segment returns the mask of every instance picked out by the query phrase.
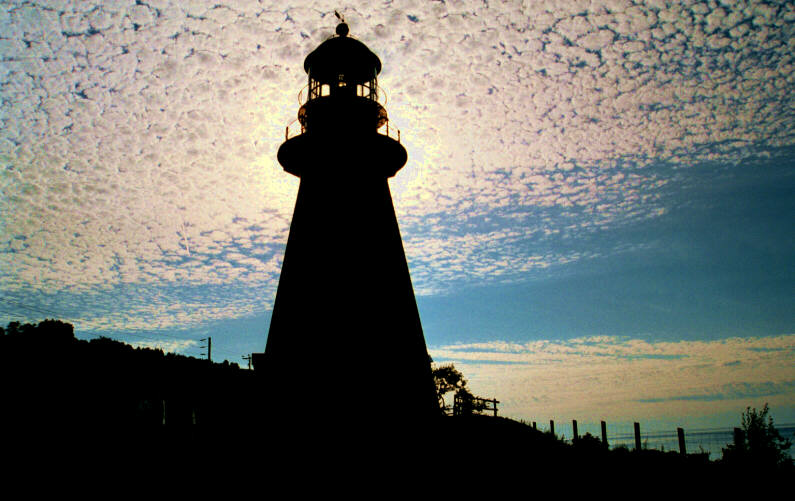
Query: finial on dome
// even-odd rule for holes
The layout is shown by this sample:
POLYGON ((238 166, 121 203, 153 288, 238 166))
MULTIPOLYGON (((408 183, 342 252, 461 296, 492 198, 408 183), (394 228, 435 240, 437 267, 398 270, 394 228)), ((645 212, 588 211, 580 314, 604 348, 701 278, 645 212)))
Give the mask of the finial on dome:
POLYGON ((340 15, 335 9, 335 15, 341 22, 337 25, 336 30, 336 34, 341 37, 347 36, 349 32, 349 28, 344 19, 342 15, 340 15))

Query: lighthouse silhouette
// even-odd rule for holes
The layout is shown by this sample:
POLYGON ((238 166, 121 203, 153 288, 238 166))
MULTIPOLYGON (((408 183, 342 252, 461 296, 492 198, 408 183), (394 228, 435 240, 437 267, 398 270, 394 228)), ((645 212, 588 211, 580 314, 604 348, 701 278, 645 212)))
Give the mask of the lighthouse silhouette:
POLYGON ((382 66, 378 57, 359 41, 349 36, 345 22, 338 24, 335 36, 323 42, 305 58, 304 68, 308 75, 308 91, 297 114, 301 132, 293 135, 288 127, 277 157, 285 171, 301 179, 262 362, 271 404, 286 422, 332 422, 353 427, 376 423, 419 425, 440 414, 423 333, 388 182, 408 161, 397 130, 390 128, 377 78, 382 66))

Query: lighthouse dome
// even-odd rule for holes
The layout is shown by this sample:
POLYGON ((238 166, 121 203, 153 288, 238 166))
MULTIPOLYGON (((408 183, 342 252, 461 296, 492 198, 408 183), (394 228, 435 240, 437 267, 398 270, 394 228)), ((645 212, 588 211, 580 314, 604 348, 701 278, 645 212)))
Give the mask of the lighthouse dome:
POLYGON ((343 35, 339 35, 326 40, 307 56, 304 63, 304 68, 311 78, 323 82, 336 82, 341 74, 346 81, 352 83, 359 83, 373 80, 381 70, 381 61, 365 44, 353 38, 343 35))

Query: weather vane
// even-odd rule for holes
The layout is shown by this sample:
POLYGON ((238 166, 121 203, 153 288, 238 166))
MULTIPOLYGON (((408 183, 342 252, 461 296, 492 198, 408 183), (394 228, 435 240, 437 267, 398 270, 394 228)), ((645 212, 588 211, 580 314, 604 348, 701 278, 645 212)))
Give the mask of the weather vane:
POLYGON ((340 24, 336 27, 336 33, 338 36, 345 37, 349 33, 349 29, 347 24, 344 19, 344 18, 339 12, 335 10, 334 13, 336 17, 340 20, 340 24))

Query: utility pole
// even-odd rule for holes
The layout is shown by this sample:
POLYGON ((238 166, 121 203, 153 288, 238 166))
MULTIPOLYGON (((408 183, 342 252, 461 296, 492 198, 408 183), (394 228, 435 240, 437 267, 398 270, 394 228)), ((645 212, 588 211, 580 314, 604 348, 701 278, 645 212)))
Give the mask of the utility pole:
POLYGON ((252 356, 250 355, 246 356, 242 356, 242 359, 246 360, 248 363, 248 369, 251 370, 252 368, 252 356))
POLYGON ((209 338, 202 338, 201 341, 207 341, 207 346, 200 346, 200 348, 207 348, 207 360, 211 362, 211 352, 212 344, 211 337, 207 337, 209 338))

